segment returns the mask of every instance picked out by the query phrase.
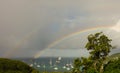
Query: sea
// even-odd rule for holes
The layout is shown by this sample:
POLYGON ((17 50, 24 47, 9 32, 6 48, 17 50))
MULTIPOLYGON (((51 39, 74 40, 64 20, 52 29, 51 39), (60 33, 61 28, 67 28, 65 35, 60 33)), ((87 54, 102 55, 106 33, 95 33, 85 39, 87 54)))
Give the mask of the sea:
POLYGON ((73 68, 73 63, 75 58, 63 57, 41 57, 39 58, 14 58, 16 59, 26 63, 30 66, 40 71, 41 72, 47 71, 50 72, 54 72, 52 71, 57 72, 66 72, 67 70, 67 72, 72 70, 74 67, 73 68))

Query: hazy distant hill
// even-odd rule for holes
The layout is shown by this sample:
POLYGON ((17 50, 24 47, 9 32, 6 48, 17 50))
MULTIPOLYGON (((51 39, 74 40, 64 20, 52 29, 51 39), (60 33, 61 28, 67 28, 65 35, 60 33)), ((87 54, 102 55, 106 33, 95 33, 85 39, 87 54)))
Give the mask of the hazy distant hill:
POLYGON ((107 58, 107 62, 109 60, 111 60, 115 59, 120 58, 120 53, 116 53, 111 55, 107 58))
POLYGON ((120 53, 116 53, 110 56, 112 58, 116 57, 120 57, 120 53))

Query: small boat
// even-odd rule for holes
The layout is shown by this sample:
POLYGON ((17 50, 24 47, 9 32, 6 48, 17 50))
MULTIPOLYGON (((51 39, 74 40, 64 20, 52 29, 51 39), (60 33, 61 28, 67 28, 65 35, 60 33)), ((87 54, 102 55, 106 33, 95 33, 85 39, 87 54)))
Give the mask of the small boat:
POLYGON ((40 67, 40 65, 37 65, 37 67, 40 67))
POLYGON ((59 59, 58 61, 57 59, 56 63, 60 63, 59 59))
POLYGON ((58 67, 54 67, 54 70, 58 70, 58 67))
POLYGON ((72 66, 71 64, 71 68, 75 68, 72 66))
POLYGON ((65 69, 70 70, 70 68, 68 67, 65 69))
POLYGON ((43 64, 43 68, 46 68, 45 64, 44 66, 43 64))
POLYGON ((67 68, 65 67, 67 66, 63 66, 63 69, 67 68))
POLYGON ((59 62, 62 58, 60 57, 58 57, 59 62))
POLYGON ((50 66, 52 66, 52 60, 51 58, 49 62, 50 66))
POLYGON ((37 65, 36 61, 35 63, 34 61, 34 65, 37 65))
POLYGON ((33 67, 33 64, 28 65, 31 67, 33 67))

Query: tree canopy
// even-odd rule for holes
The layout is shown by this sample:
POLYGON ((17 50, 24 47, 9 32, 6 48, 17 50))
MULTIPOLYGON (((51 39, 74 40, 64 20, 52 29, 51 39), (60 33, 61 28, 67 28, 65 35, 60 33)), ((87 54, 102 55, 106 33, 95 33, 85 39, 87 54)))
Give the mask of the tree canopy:
POLYGON ((74 65, 73 73, 75 72, 74 70, 75 69, 77 68, 78 69, 79 66, 79 68, 83 67, 83 68, 78 70, 78 72, 75 73, 104 73, 104 66, 106 65, 105 63, 106 59, 108 56, 111 50, 111 49, 115 48, 111 45, 111 42, 112 40, 108 38, 105 34, 102 33, 104 32, 99 32, 97 33, 88 35, 87 39, 88 41, 86 44, 85 48, 89 51, 90 56, 87 58, 81 57, 79 61, 79 59, 77 59, 74 61, 74 65))
POLYGON ((95 60, 98 59, 103 59, 108 55, 110 51, 113 47, 111 44, 111 41, 113 40, 110 39, 105 35, 101 32, 97 33, 88 35, 88 41, 85 47, 86 48, 88 49, 86 50, 90 50, 90 54, 91 56, 90 57, 95 60))

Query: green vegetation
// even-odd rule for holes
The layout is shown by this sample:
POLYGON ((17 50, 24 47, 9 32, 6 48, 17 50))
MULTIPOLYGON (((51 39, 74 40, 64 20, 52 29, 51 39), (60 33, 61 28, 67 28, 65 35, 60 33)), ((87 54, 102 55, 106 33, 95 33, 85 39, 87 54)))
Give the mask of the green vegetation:
POLYGON ((88 41, 85 47, 89 52, 90 56, 87 58, 81 57, 80 59, 78 58, 74 60, 74 70, 73 68, 72 73, 120 73, 120 65, 119 67, 120 63, 120 58, 116 57, 115 59, 111 58, 113 59, 108 58, 108 56, 110 52, 111 49, 116 48, 112 46, 111 43, 112 40, 110 39, 105 35, 101 32, 100 33, 92 34, 91 33, 88 37, 88 41))
POLYGON ((0 73, 40 73, 38 71, 33 68, 32 68, 26 64, 20 61, 7 59, 3 58, 0 58, 0 73))
POLYGON ((109 61, 104 67, 104 73, 120 73, 120 58, 116 59, 114 59, 109 61))

